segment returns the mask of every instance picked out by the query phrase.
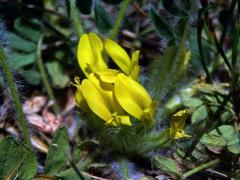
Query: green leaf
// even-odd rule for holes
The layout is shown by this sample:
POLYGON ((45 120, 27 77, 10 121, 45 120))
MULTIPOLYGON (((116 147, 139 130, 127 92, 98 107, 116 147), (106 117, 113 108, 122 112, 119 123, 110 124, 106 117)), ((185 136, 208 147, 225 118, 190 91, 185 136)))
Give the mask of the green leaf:
POLYGON ((166 173, 172 174, 177 176, 180 177, 182 176, 182 174, 178 172, 177 167, 177 166, 176 162, 172 159, 160 156, 155 156, 153 159, 153 161, 156 167, 160 169, 162 171, 166 173))
POLYGON ((219 147, 223 147, 227 145, 227 139, 223 137, 218 136, 210 134, 205 134, 202 138, 200 142, 208 146, 219 147))
POLYGON ((36 24, 36 22, 34 23, 31 21, 28 22, 28 24, 21 19, 20 18, 16 20, 15 19, 14 26, 17 32, 23 36, 23 37, 32 41, 37 42, 41 35, 40 27, 40 23, 36 24), (38 26, 34 28, 33 27, 33 26, 38 26))
POLYGON ((10 63, 10 66, 14 69, 18 69, 24 66, 34 63, 35 61, 36 54, 34 53, 27 54, 13 53, 10 63))
POLYGON ((92 4, 93 4, 92 0, 76 0, 76 5, 79 10, 82 14, 86 14, 87 15, 91 13, 92 8, 92 4))
POLYGON ((7 177, 10 179, 14 179, 15 175, 16 176, 20 179, 25 179, 27 180, 33 178, 33 177, 36 173, 37 168, 37 164, 35 156, 35 154, 31 151, 26 146, 15 140, 13 138, 7 137, 0 142, 0 179, 7 179, 7 177))
POLYGON ((49 149, 49 150, 45 164, 45 173, 50 175, 54 175, 56 174, 63 169, 64 166, 66 166, 66 163, 68 159, 67 155, 68 151, 68 135, 67 131, 65 127, 58 129, 54 135, 53 140, 49 149))
POLYGON ((122 2, 124 0, 102 0, 106 3, 111 4, 118 4, 122 2))
POLYGON ((67 85, 69 81, 69 77, 63 73, 63 71, 61 66, 58 61, 54 61, 52 62, 46 63, 46 65, 48 72, 50 75, 53 82, 53 85, 57 87, 62 88, 66 87, 66 85, 67 85))
POLYGON ((191 119, 192 123, 198 123, 203 120, 207 118, 208 116, 208 114, 207 109, 205 105, 202 105, 196 109, 193 114, 191 119))
POLYGON ((105 10, 105 9, 101 4, 96 2, 94 8, 94 13, 96 21, 96 25, 99 31, 103 33, 106 33, 110 31, 108 30, 111 30, 113 26, 112 23, 112 21, 109 15, 105 10))
POLYGON ((183 104, 184 106, 189 107, 197 107, 203 104, 203 103, 200 99, 196 98, 188 97, 184 97, 182 98, 183 104))
POLYGON ((14 49, 20 51, 26 52, 29 53, 35 51, 37 46, 36 45, 36 44, 27 40, 26 40, 19 36, 13 33, 9 33, 8 35, 9 41, 9 46, 14 49))
POLYGON ((29 70, 25 71, 21 73, 23 77, 24 77, 27 82, 33 85, 38 85, 40 82, 41 78, 39 72, 34 70, 29 70))
POLYGON ((157 12, 152 8, 154 7, 150 7, 148 11, 148 15, 154 26, 158 32, 160 36, 160 37, 165 38, 168 40, 175 39, 175 35, 173 30, 169 24, 161 17, 157 14, 157 12))
MULTIPOLYGON (((212 131, 208 134, 203 137, 204 138, 211 136, 214 136, 222 139, 223 142, 225 138, 226 144, 225 142, 224 146, 227 146, 228 150, 233 153, 237 154, 240 153, 240 144, 239 135, 235 130, 233 126, 227 125, 223 125, 219 127, 218 126, 218 130, 216 129, 212 131)), ((205 138, 204 140, 203 138, 203 144, 204 142, 205 138)), ((202 143, 202 138, 201 141, 202 143)), ((214 141, 213 143, 215 143, 214 141)))

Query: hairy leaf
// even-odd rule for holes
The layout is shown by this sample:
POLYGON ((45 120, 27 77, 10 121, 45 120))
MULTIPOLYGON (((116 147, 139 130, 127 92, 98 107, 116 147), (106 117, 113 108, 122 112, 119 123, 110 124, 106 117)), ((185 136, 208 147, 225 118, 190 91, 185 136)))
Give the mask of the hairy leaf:
POLYGON ((31 179, 35 175, 37 168, 37 163, 35 158, 35 154, 29 149, 26 146, 15 140, 13 138, 7 137, 0 142, 0 179, 8 179, 6 178, 13 179, 17 176, 20 179, 31 179))
POLYGON ((53 175, 60 171, 66 164, 67 160, 68 160, 67 156, 68 144, 68 135, 67 131, 65 127, 58 129, 54 135, 53 140, 49 149, 49 150, 45 164, 45 173, 51 175, 53 175))

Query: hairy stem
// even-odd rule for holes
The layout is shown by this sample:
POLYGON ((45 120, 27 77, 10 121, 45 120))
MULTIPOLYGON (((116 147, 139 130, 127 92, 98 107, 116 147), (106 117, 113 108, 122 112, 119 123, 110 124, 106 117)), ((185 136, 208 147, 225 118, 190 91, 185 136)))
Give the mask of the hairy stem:
POLYGON ((7 82, 11 93, 13 102, 14 102, 15 106, 18 116, 19 121, 22 131, 24 139, 24 141, 31 149, 31 145, 30 136, 28 130, 27 123, 23 112, 22 107, 17 89, 13 76, 10 69, 8 65, 7 58, 4 52, 4 50, 1 44, 0 45, 0 61, 2 65, 3 71, 6 77, 7 82))
POLYGON ((129 4, 132 1, 130 0, 125 0, 121 3, 120 8, 120 10, 117 18, 113 28, 110 33, 110 37, 111 39, 115 39, 117 35, 118 32, 123 20, 125 14, 129 4))
POLYGON ((54 101, 53 108, 54 108, 54 112, 57 113, 58 113, 60 109, 56 102, 56 100, 54 96, 53 91, 48 80, 46 71, 45 71, 43 63, 41 56, 41 52, 42 40, 43 39, 42 36, 39 40, 37 49, 36 58, 37 65, 39 69, 40 73, 43 83, 43 84, 50 99, 54 101))
POLYGON ((84 30, 82 24, 80 16, 79 17, 78 12, 77 10, 74 2, 76 1, 73 0, 69 0, 70 4, 70 14, 73 24, 74 25, 77 32, 79 38, 84 34, 84 30))
POLYGON ((211 167, 216 165, 221 161, 218 159, 214 159, 216 160, 213 160, 207 163, 201 165, 189 171, 184 174, 183 173, 182 179, 184 179, 193 175, 194 174, 199 172, 203 170, 211 167))

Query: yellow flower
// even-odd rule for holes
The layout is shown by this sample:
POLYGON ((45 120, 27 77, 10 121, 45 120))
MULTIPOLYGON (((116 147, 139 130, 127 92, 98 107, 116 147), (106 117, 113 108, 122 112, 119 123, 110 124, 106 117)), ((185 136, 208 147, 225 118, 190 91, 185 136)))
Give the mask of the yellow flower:
POLYGON ((156 103, 152 101, 152 100, 147 91, 138 83, 132 79, 121 73, 119 73, 118 75, 117 73, 114 83, 114 91, 117 99, 119 103, 123 108, 124 110, 134 117, 142 121, 143 122, 152 123, 153 121, 154 112, 156 107, 156 103))
POLYGON ((104 51, 103 44, 101 40, 97 35, 93 33, 88 33, 90 34, 85 34, 80 38, 77 51, 78 62, 80 66, 80 67, 86 76, 88 77, 90 74, 91 73, 107 69, 107 67, 106 58, 103 57, 104 51))
POLYGON ((140 67, 138 64, 139 56, 140 51, 136 51, 132 54, 132 58, 130 60, 130 58, 125 50, 115 42, 109 39, 104 40, 104 45, 100 38, 94 33, 88 33, 90 34, 85 34, 80 38, 77 51, 78 61, 79 65, 82 70, 87 77, 92 73, 94 73, 106 70, 108 68, 106 60, 107 59, 106 55, 108 54, 117 65, 122 71, 123 72, 130 77, 135 80, 139 79, 138 78, 140 67))
POLYGON ((190 135, 186 134, 185 133, 183 129, 184 129, 186 119, 188 114, 188 110, 183 110, 179 111, 172 116, 171 123, 170 132, 170 136, 175 139, 183 138, 187 138, 191 137, 190 135))
POLYGON ((137 80, 139 74, 140 66, 138 65, 139 55, 140 51, 138 50, 133 53, 131 60, 130 58, 125 50, 115 42, 109 39, 106 39, 104 42, 104 47, 108 54, 112 59, 124 73, 130 77, 135 80, 137 80))
POLYGON ((116 99, 113 89, 113 84, 109 83, 106 83, 97 78, 95 74, 93 73, 89 75, 88 79, 83 80, 81 86, 81 92, 83 97, 91 110, 99 117, 105 121, 106 121, 106 123, 110 125, 117 126, 121 124, 130 126, 131 124, 129 116, 125 114, 125 113, 122 107, 121 107, 116 99))

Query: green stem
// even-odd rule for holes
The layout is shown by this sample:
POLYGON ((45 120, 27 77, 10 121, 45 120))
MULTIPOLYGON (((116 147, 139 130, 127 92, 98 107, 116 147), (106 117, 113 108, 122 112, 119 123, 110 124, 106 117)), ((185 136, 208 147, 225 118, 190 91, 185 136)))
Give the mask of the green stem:
POLYGON ((193 175, 194 174, 199 172, 203 170, 211 167, 216 165, 221 161, 218 159, 214 159, 216 160, 213 160, 207 163, 201 165, 197 167, 192 170, 189 171, 184 174, 183 173, 182 179, 184 179, 193 175))
POLYGON ((111 39, 115 39, 117 35, 118 32, 123 20, 125 14, 129 4, 132 1, 130 0, 125 0, 121 3, 120 8, 120 10, 117 18, 113 28, 110 33, 110 37, 111 39))
POLYGON ((40 73, 43 83, 44 86, 50 99, 54 101, 53 108, 55 113, 57 114, 60 110, 59 106, 57 105, 56 100, 54 96, 53 91, 48 80, 46 71, 45 71, 43 63, 41 56, 41 52, 42 40, 43 39, 42 36, 39 40, 37 49, 36 58, 37 65, 39 69, 40 73))
POLYGON ((4 50, 1 44, 0 45, 0 61, 2 65, 3 70, 6 77, 7 82, 12 96, 13 101, 15 105, 16 110, 18 115, 19 122, 23 133, 24 141, 29 147, 30 148, 31 148, 31 144, 30 137, 28 130, 27 123, 23 112, 22 107, 18 93, 16 85, 14 82, 14 79, 7 62, 7 58, 4 52, 4 50))
POLYGON ((72 21, 75 27, 79 38, 84 34, 84 30, 82 24, 80 16, 79 17, 78 12, 77 10, 74 2, 76 1, 72 0, 69 0, 70 4, 70 13, 72 21))

